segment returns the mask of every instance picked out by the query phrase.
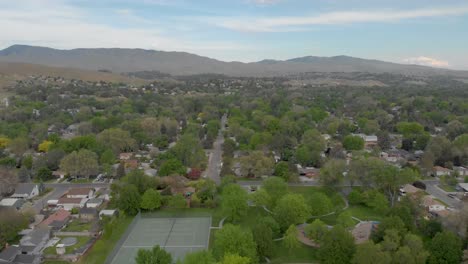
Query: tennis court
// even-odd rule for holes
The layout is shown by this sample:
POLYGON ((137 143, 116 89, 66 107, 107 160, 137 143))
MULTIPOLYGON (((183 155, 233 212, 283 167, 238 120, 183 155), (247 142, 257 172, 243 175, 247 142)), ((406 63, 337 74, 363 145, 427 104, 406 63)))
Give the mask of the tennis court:
POLYGON ((113 259, 111 264, 124 264, 135 263, 135 259, 138 249, 151 249, 154 245, 159 245, 171 254, 175 262, 178 259, 183 259, 186 253, 207 249, 209 240, 209 232, 211 224, 211 217, 170 218, 152 218, 142 217, 137 222, 113 259))

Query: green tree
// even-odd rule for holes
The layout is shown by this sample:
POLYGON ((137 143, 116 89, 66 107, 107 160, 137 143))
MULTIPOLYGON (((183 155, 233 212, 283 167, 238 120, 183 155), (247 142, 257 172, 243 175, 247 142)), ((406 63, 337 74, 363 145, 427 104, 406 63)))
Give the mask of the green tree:
POLYGON ((345 228, 349 228, 355 226, 355 223, 350 212, 348 211, 344 211, 338 215, 337 220, 336 220, 338 225, 340 225, 345 228))
POLYGON ((286 230, 291 224, 295 224, 304 223, 306 219, 310 214, 310 209, 307 204, 303 196, 299 194, 287 194, 279 200, 277 205, 274 210, 274 215, 282 230, 286 230))
POLYGON ((404 236, 402 246, 408 248, 410 253, 412 261, 413 259, 412 263, 418 264, 422 264, 426 263, 426 261, 429 255, 430 255, 429 252, 425 250, 424 245, 422 240, 419 236, 409 233, 404 236))
POLYGON ((274 175, 281 178, 285 181, 287 182, 289 180, 290 174, 289 167, 288 163, 284 161, 281 161, 275 165, 274 175))
POLYGON ((142 197, 141 202, 141 206, 140 206, 142 209, 152 211, 161 207, 162 202, 160 193, 155 190, 151 188, 146 190, 142 197))
POLYGON ((135 258, 136 263, 139 264, 172 264, 172 256, 167 252, 163 249, 162 249, 158 246, 154 246, 153 248, 149 250, 143 249, 139 249, 135 258))
POLYGON ((248 196, 246 191, 240 186, 236 184, 230 184, 223 189, 221 201, 221 207, 223 214, 233 221, 237 221, 241 219, 247 213, 248 207, 247 200, 248 202, 248 196))
POLYGON ((371 241, 362 244, 357 246, 356 252, 353 257, 352 263, 357 264, 373 264, 377 263, 382 264, 390 264, 392 260, 391 255, 387 252, 383 252, 379 244, 375 244, 371 241))
POLYGON ((293 253, 294 250, 300 247, 300 245, 297 237, 298 233, 298 231, 295 225, 290 225, 288 229, 286 231, 283 241, 283 246, 288 250, 290 254, 293 253))
POLYGON ((199 251, 188 253, 186 254, 183 261, 182 260, 182 264, 215 264, 216 262, 210 251, 202 250, 203 251, 199 251))
POLYGON ((74 151, 63 158, 60 164, 60 169, 66 173, 73 177, 86 177, 88 178, 93 175, 97 175, 99 168, 97 160, 97 155, 93 152, 86 149, 82 149, 78 151, 79 152, 74 151))
POLYGON ((308 224, 305 228, 305 232, 308 238, 309 238, 317 242, 320 242, 328 231, 328 228, 326 224, 319 219, 315 219, 311 224, 308 224))
POLYGON ((115 162, 116 158, 114 153, 111 149, 107 149, 101 154, 100 159, 100 164, 106 164, 113 165, 115 162))
POLYGON ((462 247, 462 242, 457 236, 452 233, 448 231, 446 231, 436 234, 429 244, 428 248, 431 254, 430 255, 428 261, 429 264, 453 264, 460 263, 463 254, 462 247))
POLYGON ((257 263, 256 245, 255 244, 251 230, 243 230, 241 227, 230 224, 226 224, 223 228, 215 233, 215 241, 213 251, 214 256, 218 259, 222 259, 227 255, 232 254, 236 254, 242 257, 246 257, 250 259, 252 263, 257 263))
POLYGON ((136 143, 135 139, 133 139, 128 131, 123 130, 119 128, 111 128, 103 131, 97 135, 97 142, 103 146, 111 149, 116 154, 123 152, 133 151, 136 147, 136 143))
POLYGON ((249 257, 243 257, 236 254, 226 254, 220 263, 221 264, 250 264, 252 263, 249 257))
POLYGON ((274 207, 279 199, 280 199, 285 195, 288 193, 288 187, 286 183, 282 178, 276 177, 270 177, 263 181, 262 185, 262 189, 264 189, 269 196, 270 198, 270 202, 271 202, 270 206, 274 207))
POLYGON ((182 209, 187 207, 187 202, 184 196, 179 194, 171 197, 168 204, 169 207, 174 208, 182 209))
POLYGON ((321 192, 315 192, 310 195, 310 196, 307 201, 307 202, 310 206, 311 212, 310 210, 311 215, 316 216, 324 215, 325 214, 330 213, 333 209, 333 204, 326 194, 325 194, 321 192))
POLYGON ((354 239, 350 233, 343 228, 339 226, 335 226, 330 232, 327 232, 322 241, 319 251, 319 255, 321 263, 328 264, 342 264, 349 263, 353 256, 355 251, 354 239))
POLYGON ((52 173, 52 172, 49 168, 45 167, 43 167, 38 170, 37 177, 40 181, 47 181, 53 178, 52 173))
POLYGON ((186 171, 186 167, 177 159, 176 158, 172 158, 163 162, 160 167, 158 172, 159 176, 166 176, 175 174, 180 175, 185 175, 186 171))
POLYGON ((259 256, 268 257, 272 256, 274 246, 273 241, 273 234, 272 230, 268 226, 263 223, 257 223, 259 224, 255 225, 252 231, 255 244, 257 245, 257 252, 259 256))
POLYGON ((204 161, 206 156, 200 142, 198 138, 192 134, 188 133, 182 135, 175 146, 170 150, 177 158, 177 159, 181 161, 184 166, 189 167, 200 167, 201 163, 204 161))
POLYGON ((364 139, 358 136, 348 135, 344 137, 343 142, 343 146, 346 150, 350 151, 357 150, 362 150, 364 147, 364 139))
POLYGON ((388 216, 383 219, 379 225, 376 232, 374 234, 374 241, 377 242, 381 241, 384 237, 386 231, 392 229, 397 231, 400 235, 404 235, 407 231, 407 230, 403 221, 397 216, 388 216))
POLYGON ((320 173, 320 177, 319 179, 322 184, 329 187, 335 188, 341 184, 342 184, 344 178, 343 174, 346 168, 346 164, 344 160, 331 159, 321 168, 320 173))
POLYGON ((274 162, 272 158, 267 156, 261 151, 252 151, 246 156, 239 158, 239 162, 241 166, 241 173, 243 176, 256 177, 266 176, 271 175, 274 166, 274 162))
POLYGON ((127 184, 123 186, 122 187, 119 194, 117 198, 117 203, 116 203, 119 209, 125 212, 126 214, 131 215, 135 215, 138 213, 140 206, 141 202, 141 198, 137 188, 133 185, 129 184, 127 184))

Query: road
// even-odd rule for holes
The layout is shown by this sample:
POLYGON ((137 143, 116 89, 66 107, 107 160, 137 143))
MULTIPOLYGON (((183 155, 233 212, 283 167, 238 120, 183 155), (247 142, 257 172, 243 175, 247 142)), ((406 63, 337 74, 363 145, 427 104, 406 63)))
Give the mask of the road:
POLYGON ((224 114, 221 119, 221 127, 219 131, 216 139, 213 144, 213 148, 210 153, 209 162, 204 177, 211 178, 218 186, 221 182, 220 173, 222 165, 221 166, 222 160, 222 146, 224 142, 224 132, 226 127, 227 117, 228 115, 224 114))
POLYGON ((458 208, 461 204, 460 200, 457 200, 448 196, 448 193, 443 190, 437 186, 440 182, 437 180, 424 180, 426 181, 422 181, 426 184, 426 192, 445 203, 446 204, 451 207, 458 208))
POLYGON ((49 184, 44 184, 46 189, 47 188, 53 188, 53 190, 49 193, 34 202, 33 207, 38 214, 45 205, 46 207, 48 199, 49 200, 54 200, 58 199, 66 192, 71 188, 89 188, 87 187, 96 188, 101 188, 110 186, 110 184, 108 183, 82 183, 84 184, 76 183, 51 183, 49 184))

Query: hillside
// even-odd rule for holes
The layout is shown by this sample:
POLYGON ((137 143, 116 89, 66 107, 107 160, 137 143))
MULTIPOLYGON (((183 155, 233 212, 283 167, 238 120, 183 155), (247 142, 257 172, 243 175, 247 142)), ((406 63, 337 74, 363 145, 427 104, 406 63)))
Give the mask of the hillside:
POLYGON ((119 74, 77 69, 71 68, 61 68, 34 64, 11 62, 4 62, 0 61, 0 86, 10 83, 15 80, 19 80, 31 75, 38 75, 62 77, 66 79, 79 79, 85 81, 95 81, 118 82, 141 84, 146 81, 140 79, 123 76, 119 74))
POLYGON ((309 72, 358 72, 381 73, 391 73, 424 76, 429 75, 449 75, 461 77, 468 77, 468 72, 439 69, 414 65, 406 65, 373 60, 369 60, 345 56, 325 57, 319 57, 309 56, 282 61, 274 60, 265 60, 253 63, 225 62, 184 52, 171 52, 137 49, 119 49, 115 48, 105 49, 83 49, 61 50, 49 48, 20 45, 15 45, 0 51, 0 61, 40 64, 57 67, 76 68, 94 71, 103 69, 121 73, 127 72, 154 71, 174 75, 189 75, 210 73, 215 74, 223 74, 233 76, 251 76, 255 77, 288 75, 309 72))

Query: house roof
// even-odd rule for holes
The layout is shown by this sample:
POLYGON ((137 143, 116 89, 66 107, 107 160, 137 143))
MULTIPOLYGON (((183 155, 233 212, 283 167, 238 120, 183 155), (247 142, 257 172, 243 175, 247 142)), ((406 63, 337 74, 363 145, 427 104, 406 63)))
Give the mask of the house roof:
POLYGON ((0 201, 0 206, 13 206, 18 202, 19 202, 20 199, 14 198, 5 198, 0 201))
POLYGON ((439 166, 434 166, 433 170, 434 169, 436 171, 442 171, 447 172, 451 171, 450 169, 439 166))
POLYGON ((59 199, 57 204, 81 204, 82 200, 82 198, 72 198, 62 197, 59 199))
POLYGON ((11 246, 4 249, 4 250, 0 252, 0 260, 7 261, 9 261, 13 259, 16 255, 20 253, 19 248, 17 247, 11 246))
POLYGON ((92 198, 94 199, 89 199, 87 202, 87 204, 93 204, 91 203, 100 204, 103 202, 103 199, 99 198, 92 198))
POLYGON ((23 264, 28 264, 37 263, 37 260, 38 256, 34 255, 20 254, 16 256, 14 260, 14 263, 23 264))
POLYGON ((33 190, 36 185, 37 184, 18 184, 15 189, 15 193, 13 194, 27 194, 29 195, 33 190))
POLYGON ((35 228, 35 229, 31 231, 28 235, 24 236, 20 241, 21 245, 37 245, 40 243, 50 235, 50 231, 49 228, 35 228))
POLYGON ((59 221, 62 222, 66 220, 67 218, 71 216, 71 213, 63 209, 58 210, 58 211, 51 215, 45 220, 40 224, 44 226, 48 226, 51 224, 55 221, 59 221))
POLYGON ((67 195, 88 195, 90 191, 95 190, 92 188, 72 188, 68 190, 67 195))
POLYGON ((115 210, 111 210, 107 209, 108 210, 101 210, 99 214, 100 215, 113 215, 115 214, 117 210, 113 209, 115 210))
POLYGON ((464 190, 468 192, 468 183, 459 183, 459 186, 464 190))
POLYGON ((97 214, 97 210, 95 208, 91 208, 83 207, 85 208, 80 208, 79 210, 79 214, 97 214))
POLYGON ((421 190, 410 184, 406 184, 405 186, 404 184, 403 190, 407 193, 416 193, 420 191, 421 191, 421 190))

